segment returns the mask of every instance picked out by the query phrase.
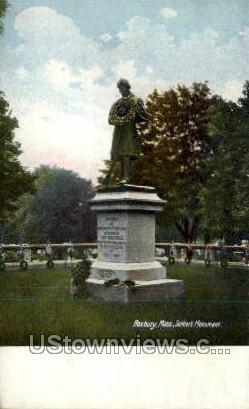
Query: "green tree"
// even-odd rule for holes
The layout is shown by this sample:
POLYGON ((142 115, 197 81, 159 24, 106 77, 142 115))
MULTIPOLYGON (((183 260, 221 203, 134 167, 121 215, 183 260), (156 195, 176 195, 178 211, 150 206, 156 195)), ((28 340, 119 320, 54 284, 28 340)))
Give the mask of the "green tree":
POLYGON ((247 122, 249 119, 249 81, 247 80, 244 85, 242 91, 242 96, 238 99, 240 110, 241 108, 241 112, 247 122))
POLYGON ((202 201, 203 223, 205 230, 211 238, 217 238, 225 240, 226 243, 233 243, 239 240, 247 233, 248 236, 246 220, 248 221, 249 211, 249 202, 247 198, 249 185, 248 180, 249 169, 248 164, 249 141, 248 92, 248 83, 246 83, 243 94, 246 98, 240 100, 240 105, 230 101, 226 102, 221 99, 217 100, 215 105, 209 110, 209 132, 214 142, 214 155, 210 157, 209 164, 210 176, 202 190, 202 201))
MULTIPOLYGON (((18 128, 18 122, 16 118, 12 116, 8 102, 6 100, 2 91, 0 91, 0 226, 2 226, 11 211, 13 211, 16 207, 16 201, 24 192, 32 192, 34 189, 34 179, 26 169, 21 166, 18 158, 21 153, 20 144, 16 141, 14 141, 15 134, 14 133, 16 128, 18 128)), ((0 0, 0 34, 2 34, 4 26, 2 20, 6 12, 8 5, 7 0, 0 0)))
POLYGON ((53 168, 46 166, 41 166, 34 172, 36 179, 36 193, 33 195, 26 195, 21 198, 19 202, 19 208, 15 215, 15 219, 9 229, 9 237, 17 238, 22 237, 29 242, 45 242, 48 240, 59 243, 71 240, 80 242, 85 241, 94 241, 96 225, 95 216, 89 207, 88 202, 93 195, 93 188, 91 182, 82 178, 74 172, 60 168, 53 168))
POLYGON ((0 35, 3 31, 4 27, 2 20, 2 19, 4 16, 6 12, 8 5, 7 1, 5 0, 0 0, 0 35))
POLYGON ((207 117, 208 110, 215 100, 211 95, 207 83, 195 83, 189 88, 183 85, 178 85, 176 89, 170 89, 162 93, 155 91, 147 98, 146 107, 149 117, 149 122, 142 124, 139 132, 142 144, 143 154, 135 163, 135 183, 155 186, 162 198, 166 199, 167 203, 164 211, 160 218, 160 223, 165 226, 175 225, 185 241, 193 241, 196 237, 201 218, 200 203, 200 191, 208 175, 208 170, 206 164, 207 159, 213 152, 212 140, 209 135, 207 126, 208 122, 207 117))
MULTIPOLYGON (((104 186, 107 175, 108 175, 111 164, 111 160, 104 160, 104 165, 103 169, 100 170, 100 174, 98 178, 98 185, 100 186, 104 186)), ((118 161, 116 163, 112 171, 111 180, 111 184, 113 185, 117 184, 120 179, 121 175, 121 167, 118 161)))
POLYGON ((3 223, 9 212, 15 209, 17 204, 16 201, 23 193, 34 191, 34 177, 23 167, 18 159, 21 153, 20 144, 14 140, 15 135, 14 132, 18 125, 17 119, 11 115, 11 113, 8 102, 4 99, 4 95, 0 90, 0 225, 3 223))
POLYGON ((236 222, 236 231, 240 239, 245 239, 249 240, 249 228, 248 230, 249 222, 249 193, 248 195, 249 189, 249 169, 248 165, 249 161, 249 154, 244 156, 244 160, 242 166, 241 165, 240 179, 236 187, 236 206, 234 210, 234 215, 236 222))
POLYGON ((240 115, 240 151, 244 152, 240 156, 240 165, 239 169, 240 175, 238 182, 236 186, 236 206, 234 211, 236 219, 236 226, 241 238, 249 240, 249 232, 248 228, 249 224, 249 194, 248 196, 249 188, 249 81, 246 81, 243 87, 242 92, 242 96, 239 100, 238 103, 240 115))

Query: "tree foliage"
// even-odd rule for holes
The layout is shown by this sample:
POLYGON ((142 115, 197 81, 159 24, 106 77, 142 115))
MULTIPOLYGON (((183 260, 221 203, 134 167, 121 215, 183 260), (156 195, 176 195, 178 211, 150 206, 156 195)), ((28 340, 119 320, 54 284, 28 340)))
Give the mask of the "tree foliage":
POLYGON ((210 111, 209 124, 209 131, 216 143, 215 155, 209 161, 210 176, 202 192, 202 200, 203 222, 205 228, 211 237, 217 237, 225 240, 226 243, 233 243, 248 236, 249 208, 248 192, 249 184, 249 167, 248 163, 249 155, 249 117, 248 113, 249 103, 249 88, 247 82, 243 90, 244 97, 239 99, 239 105, 230 101, 226 102, 220 99, 216 103, 210 111))
POLYGON ((243 116, 246 121, 249 120, 249 81, 247 80, 244 85, 243 89, 242 90, 242 96, 238 99, 240 109, 243 116))
POLYGON ((236 191, 237 201, 236 213, 237 223, 238 229, 241 234, 245 238, 249 239, 249 233, 248 229, 249 223, 249 163, 249 81, 246 81, 243 88, 242 92, 242 96, 239 100, 239 104, 240 112, 242 118, 243 124, 241 127, 243 131, 243 145, 243 155, 240 159, 241 166, 240 167, 240 177, 238 182, 236 191))
MULTIPOLYGON (((19 157, 21 153, 20 144, 14 140, 15 136, 15 131, 18 127, 18 123, 17 118, 13 117, 8 103, 6 100, 2 91, 0 91, 0 227, 5 222, 10 212, 16 208, 15 203, 20 196, 26 192, 30 192, 34 191, 34 179, 31 175, 21 164, 19 160, 19 157)), ((7 11, 8 4, 6 0, 0 0, 0 35, 3 31, 3 24, 2 19, 7 11)))
POLYGON ((0 90, 0 224, 2 224, 10 211, 14 210, 16 206, 16 201, 24 192, 32 192, 34 189, 34 177, 20 164, 19 157, 21 153, 20 144, 14 140, 15 135, 14 132, 18 126, 18 122, 16 118, 12 116, 8 102, 4 99, 4 95, 0 90))
MULTIPOLYGON (((102 169, 100 170, 100 174, 98 178, 98 185, 103 187, 104 186, 106 182, 106 178, 109 172, 111 165, 111 160, 104 160, 104 165, 102 169)), ((119 162, 117 161, 114 166, 112 172, 111 178, 110 178, 112 186, 118 183, 121 177, 121 167, 119 162)))
POLYGON ((88 202, 93 195, 93 188, 91 182, 82 178, 74 172, 60 168, 51 168, 47 166, 41 166, 34 172, 36 179, 36 188, 37 190, 35 195, 27 195, 21 198, 19 209, 12 227, 16 226, 16 235, 18 232, 29 242, 45 242, 48 240, 59 243, 71 240, 80 242, 85 241, 93 241, 95 238, 95 216, 90 210, 88 202))
POLYGON ((208 172, 206 165, 206 160, 213 152, 213 142, 209 135, 207 113, 215 98, 210 95, 210 91, 206 83, 195 83, 189 88, 183 85, 178 85, 176 89, 172 88, 160 94, 155 90, 147 99, 146 108, 149 115, 149 122, 142 124, 139 132, 142 143, 143 155, 135 162, 135 181, 140 184, 155 186, 162 198, 166 199, 167 203, 160 221, 167 226, 175 224, 185 241, 191 241, 195 239, 200 221, 200 191, 207 178, 208 172))
POLYGON ((4 16, 6 12, 8 5, 7 1, 5 0, 0 0, 0 34, 2 33, 4 28, 3 24, 2 19, 4 16))

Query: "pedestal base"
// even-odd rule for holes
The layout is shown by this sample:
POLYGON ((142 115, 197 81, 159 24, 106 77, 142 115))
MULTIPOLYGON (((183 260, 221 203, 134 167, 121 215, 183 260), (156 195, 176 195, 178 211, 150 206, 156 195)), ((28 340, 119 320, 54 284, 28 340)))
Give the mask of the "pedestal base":
POLYGON ((132 303, 155 302, 163 302, 169 299, 183 298, 184 290, 183 281, 172 279, 165 279, 145 281, 136 281, 136 285, 134 289, 121 283, 107 288, 104 284, 104 280, 89 278, 86 283, 88 293, 90 297, 103 300, 104 301, 118 303, 132 303))
POLYGON ((98 279, 103 280, 108 280, 117 278, 121 281, 130 280, 138 281, 136 280, 146 280, 166 279, 166 270, 157 260, 147 262, 133 263, 121 263, 98 261, 98 260, 94 262, 91 270, 91 274, 90 278, 98 279))
POLYGON ((168 299, 183 297, 183 281, 166 278, 166 268, 155 259, 155 214, 162 210, 165 201, 160 199, 153 187, 122 184, 107 188, 99 189, 91 202, 91 207, 97 214, 98 259, 93 263, 90 276, 87 281, 87 290, 90 297, 112 302, 126 303, 151 301, 156 302, 164 301, 168 299), (119 279, 119 284, 112 286, 103 284, 113 279, 119 279), (123 282, 129 280, 134 282, 135 286, 128 286, 123 282))

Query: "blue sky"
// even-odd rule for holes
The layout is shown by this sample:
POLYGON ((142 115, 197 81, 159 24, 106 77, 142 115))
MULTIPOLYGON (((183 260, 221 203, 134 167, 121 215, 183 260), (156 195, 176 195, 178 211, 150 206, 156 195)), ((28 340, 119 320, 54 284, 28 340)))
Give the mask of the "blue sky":
POLYGON ((116 82, 119 77, 125 77, 129 79, 136 94, 144 97, 155 87, 161 90, 181 82, 189 85, 194 81, 208 81, 212 91, 234 100, 240 95, 242 85, 248 77, 249 49, 249 4, 247 0, 136 0, 9 0, 10 6, 5 19, 5 31, 0 41, 1 52, 0 67, 0 87, 5 93, 20 124, 17 136, 23 147, 22 163, 32 169, 42 163, 61 166, 78 171, 82 176, 96 178, 103 159, 108 158, 112 139, 112 129, 107 123, 108 109, 117 96, 116 82))

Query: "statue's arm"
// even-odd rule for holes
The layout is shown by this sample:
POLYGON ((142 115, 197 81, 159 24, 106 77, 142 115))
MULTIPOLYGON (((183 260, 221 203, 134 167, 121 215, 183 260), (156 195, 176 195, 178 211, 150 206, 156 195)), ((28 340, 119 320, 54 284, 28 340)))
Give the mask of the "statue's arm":
POLYGON ((116 125, 115 117, 114 116, 115 104, 113 104, 110 110, 108 119, 108 123, 111 125, 116 125))
POLYGON ((148 120, 148 114, 145 109, 143 100, 139 98, 138 97, 136 104, 136 122, 147 122, 148 120))

